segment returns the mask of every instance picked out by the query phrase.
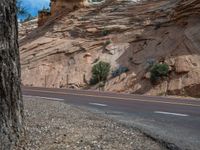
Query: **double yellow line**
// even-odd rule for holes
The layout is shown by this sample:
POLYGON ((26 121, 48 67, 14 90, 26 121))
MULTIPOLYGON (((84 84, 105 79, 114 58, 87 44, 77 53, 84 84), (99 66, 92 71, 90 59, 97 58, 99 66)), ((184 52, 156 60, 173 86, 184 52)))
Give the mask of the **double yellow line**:
POLYGON ((38 90, 26 89, 23 91, 33 92, 46 93, 57 94, 68 95, 77 96, 92 97, 100 98, 113 99, 119 100, 132 101, 146 102, 151 103, 160 103, 165 104, 178 105, 185 106, 200 107, 200 105, 198 104, 190 104, 186 103, 172 102, 161 101, 153 100, 146 100, 140 99, 128 98, 124 98, 111 96, 95 95, 87 94, 83 94, 79 93, 79 94, 74 93, 60 92, 49 91, 43 90, 38 90))

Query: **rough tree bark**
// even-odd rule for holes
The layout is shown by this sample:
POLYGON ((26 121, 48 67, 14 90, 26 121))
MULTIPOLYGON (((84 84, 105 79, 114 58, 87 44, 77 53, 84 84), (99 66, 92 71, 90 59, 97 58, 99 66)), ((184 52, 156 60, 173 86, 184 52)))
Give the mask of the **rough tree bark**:
POLYGON ((0 150, 8 150, 13 149, 13 145, 15 145, 19 138, 20 134, 23 130, 23 105, 20 84, 20 63, 19 59, 18 40, 17 22, 16 13, 16 9, 15 0, 0 0, 0 150))

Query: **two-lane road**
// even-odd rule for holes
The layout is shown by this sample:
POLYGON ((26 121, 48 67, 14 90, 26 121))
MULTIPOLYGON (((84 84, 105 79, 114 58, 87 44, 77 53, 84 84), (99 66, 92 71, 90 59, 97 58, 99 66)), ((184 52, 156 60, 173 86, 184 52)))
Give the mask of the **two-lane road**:
POLYGON ((126 94, 121 94, 105 92, 91 91, 80 90, 64 89, 41 88, 31 87, 23 87, 23 95, 28 96, 36 96, 43 97, 49 99, 53 98, 56 100, 75 105, 84 107, 92 111, 108 115, 108 116, 118 120, 134 127, 140 128, 142 130, 153 137, 161 139, 166 141, 170 143, 174 143, 182 149, 200 150, 200 99, 182 99, 162 97, 147 96, 143 96, 126 94))

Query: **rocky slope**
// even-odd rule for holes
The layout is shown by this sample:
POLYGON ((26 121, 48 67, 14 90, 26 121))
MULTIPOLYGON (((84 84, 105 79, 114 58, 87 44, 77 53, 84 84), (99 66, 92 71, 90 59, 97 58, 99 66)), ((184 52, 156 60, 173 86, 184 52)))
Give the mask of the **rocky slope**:
POLYGON ((124 92, 141 94, 158 95, 170 94, 175 95, 200 96, 200 92, 198 89, 200 86, 200 26, 199 12, 200 14, 200 1, 196 0, 149 0, 137 2, 126 0, 110 0, 103 4, 79 9, 68 14, 63 13, 56 17, 52 18, 43 26, 33 31, 20 41, 22 72, 22 80, 24 85, 35 86, 62 87, 69 87, 71 86, 82 87, 86 86, 91 76, 91 67, 99 60, 103 60, 112 64, 112 71, 119 66, 124 66, 128 67, 130 71, 115 78, 110 78, 106 84, 104 89, 108 91, 124 92), (170 73, 167 78, 155 86, 150 83, 149 62, 164 63, 168 64, 170 69, 170 73))

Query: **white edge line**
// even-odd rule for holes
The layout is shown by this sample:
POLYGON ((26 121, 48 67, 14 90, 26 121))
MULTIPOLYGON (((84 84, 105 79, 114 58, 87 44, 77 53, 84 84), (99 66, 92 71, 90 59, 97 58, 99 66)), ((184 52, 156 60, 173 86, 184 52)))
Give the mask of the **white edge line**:
POLYGON ((56 98, 45 97, 35 96, 27 95, 23 95, 23 96, 32 98, 35 97, 33 98, 38 98, 50 100, 63 101, 64 101, 64 99, 56 98))
POLYGON ((105 107, 109 105, 98 103, 88 103, 91 105, 100 106, 105 107))
POLYGON ((169 115, 179 116, 186 117, 190 115, 177 113, 168 112, 158 111, 153 112, 155 113, 169 115))

